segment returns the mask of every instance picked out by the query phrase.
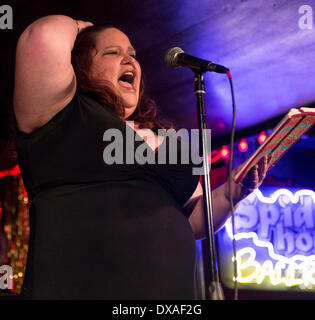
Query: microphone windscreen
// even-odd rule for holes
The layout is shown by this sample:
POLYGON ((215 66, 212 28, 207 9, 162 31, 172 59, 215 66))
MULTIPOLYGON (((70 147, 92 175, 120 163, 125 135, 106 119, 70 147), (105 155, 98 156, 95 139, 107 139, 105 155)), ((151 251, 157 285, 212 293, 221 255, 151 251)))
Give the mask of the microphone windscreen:
POLYGON ((168 66, 173 67, 178 67, 177 60, 177 55, 184 52, 181 48, 177 47, 173 47, 166 52, 165 57, 165 61, 168 66))

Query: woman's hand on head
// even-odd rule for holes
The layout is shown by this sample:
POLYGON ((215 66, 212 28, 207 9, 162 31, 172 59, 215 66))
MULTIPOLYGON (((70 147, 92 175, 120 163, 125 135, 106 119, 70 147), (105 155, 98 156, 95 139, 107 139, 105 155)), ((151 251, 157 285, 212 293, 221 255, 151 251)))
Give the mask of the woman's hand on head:
POLYGON ((80 20, 75 20, 77 24, 78 28, 78 33, 80 33, 82 31, 86 28, 90 26, 93 26, 94 24, 92 22, 80 20))

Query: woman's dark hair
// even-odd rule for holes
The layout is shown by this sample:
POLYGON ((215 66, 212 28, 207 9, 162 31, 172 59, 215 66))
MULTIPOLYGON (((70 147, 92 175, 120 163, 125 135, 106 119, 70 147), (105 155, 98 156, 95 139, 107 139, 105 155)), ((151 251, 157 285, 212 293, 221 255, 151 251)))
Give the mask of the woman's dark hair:
MULTIPOLYGON (((115 91, 110 82, 106 81, 97 81, 94 79, 90 79, 89 74, 93 53, 96 49, 96 40, 97 34, 107 29, 112 28, 119 29, 110 25, 95 25, 88 27, 78 34, 72 53, 72 64, 76 75, 78 88, 83 92, 91 94, 98 100, 107 105, 120 117, 124 117, 124 107, 122 99, 115 91)), ((139 123, 139 128, 159 128, 168 129, 174 127, 172 123, 163 119, 158 120, 158 114, 157 107, 154 101, 148 97, 144 95, 144 81, 142 77, 140 86, 139 101, 136 109, 127 119, 139 123)))

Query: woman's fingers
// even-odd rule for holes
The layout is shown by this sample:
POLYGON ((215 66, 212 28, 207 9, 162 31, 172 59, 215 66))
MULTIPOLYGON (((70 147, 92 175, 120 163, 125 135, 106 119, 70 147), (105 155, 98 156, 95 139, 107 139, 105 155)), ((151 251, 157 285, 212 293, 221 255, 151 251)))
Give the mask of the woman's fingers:
POLYGON ((269 162, 269 158, 268 156, 264 156, 256 165, 254 165, 243 180, 242 185, 250 189, 254 189, 260 186, 262 183, 266 175, 267 169, 268 171, 269 162))
POLYGON ((78 24, 79 29, 79 33, 80 32, 86 28, 90 26, 91 26, 95 25, 93 23, 88 21, 76 20, 78 24))
POLYGON ((266 173, 268 169, 268 156, 264 156, 259 162, 258 167, 258 178, 260 183, 262 182, 266 175, 266 173))

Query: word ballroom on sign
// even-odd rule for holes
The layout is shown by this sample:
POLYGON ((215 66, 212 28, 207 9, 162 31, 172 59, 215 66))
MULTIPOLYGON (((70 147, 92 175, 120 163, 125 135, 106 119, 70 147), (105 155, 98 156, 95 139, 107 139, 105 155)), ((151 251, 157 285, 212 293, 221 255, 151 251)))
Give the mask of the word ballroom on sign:
POLYGON ((13 11, 11 6, 7 5, 1 5, 0 8, 0 29, 2 30, 9 29, 13 29, 13 11))

